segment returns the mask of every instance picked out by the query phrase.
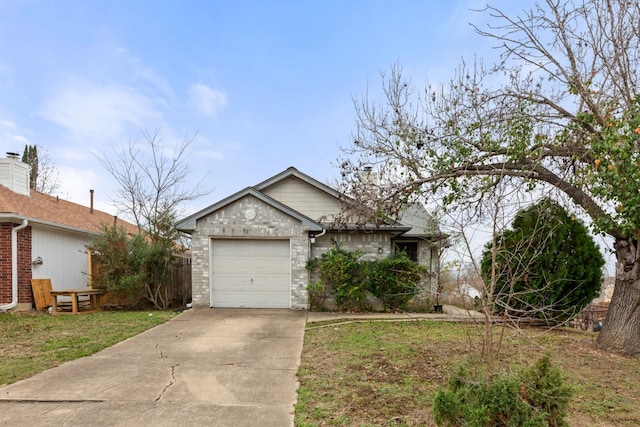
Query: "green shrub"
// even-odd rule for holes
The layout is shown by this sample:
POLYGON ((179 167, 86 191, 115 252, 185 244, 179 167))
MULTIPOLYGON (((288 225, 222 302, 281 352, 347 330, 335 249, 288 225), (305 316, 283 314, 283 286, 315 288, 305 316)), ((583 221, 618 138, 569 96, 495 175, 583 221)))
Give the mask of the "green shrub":
POLYGON ((513 317, 535 317, 550 323, 561 323, 578 313, 597 296, 602 284, 602 269, 605 261, 586 225, 574 217, 556 202, 550 199, 543 200, 517 213, 510 228, 504 231, 495 239, 496 248, 491 241, 486 245, 482 255, 481 271, 486 283, 491 281, 492 270, 495 272, 494 311, 506 312, 513 317))
POLYGON ((325 303, 327 296, 327 290, 325 286, 320 282, 313 282, 307 287, 310 310, 315 311, 322 311, 325 307, 325 303))
POLYGON ((92 284, 96 287, 118 295, 124 295, 131 304, 135 305, 145 299, 159 309, 164 309, 168 306, 163 292, 169 280, 169 268, 172 258, 172 242, 166 239, 153 239, 148 234, 142 233, 129 236, 122 227, 104 226, 101 234, 94 237, 91 244, 86 247, 93 252, 93 257, 98 265, 98 273, 92 277, 92 284))
POLYGON ((367 289, 384 303, 386 308, 397 309, 395 308, 406 309, 408 301, 419 293, 419 285, 422 275, 426 268, 413 261, 407 256, 405 252, 397 252, 384 259, 366 262, 363 266, 363 276, 366 277, 367 285, 367 289))
POLYGON ((367 294, 366 288, 359 278, 360 266, 359 259, 361 255, 360 251, 351 252, 344 249, 337 243, 334 242, 331 249, 326 253, 321 255, 318 265, 321 283, 328 288, 332 289, 335 294, 335 302, 340 309, 363 309, 367 294))
POLYGON ((564 385, 559 370, 551 364, 549 356, 544 356, 532 367, 519 374, 508 375, 504 374, 496 375, 488 382, 484 376, 472 375, 463 367, 458 369, 451 378, 446 391, 440 390, 436 395, 433 408, 436 423, 441 426, 491 426, 510 427, 522 426, 529 427, 540 426, 559 427, 568 425, 564 419, 571 394, 570 388, 564 385))

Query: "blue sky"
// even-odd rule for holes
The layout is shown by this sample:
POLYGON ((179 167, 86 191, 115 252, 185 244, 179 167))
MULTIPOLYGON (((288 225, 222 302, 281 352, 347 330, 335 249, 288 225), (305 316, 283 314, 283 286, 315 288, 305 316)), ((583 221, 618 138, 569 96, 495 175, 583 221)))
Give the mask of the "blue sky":
MULTIPOLYGON (((214 190, 209 196, 184 207, 186 215, 292 166, 326 183, 339 177, 334 163, 354 129, 353 99, 369 91, 374 97, 380 94, 380 73, 398 61, 417 86, 424 81, 447 81, 462 57, 492 56, 491 42, 475 35, 468 22, 485 23, 488 16, 471 12, 486 5, 484 0, 224 1, 140 1, 0 0, 0 150, 22 152, 26 143, 42 145, 60 173, 60 197, 88 205, 90 188, 96 191, 96 207, 115 213, 110 201, 116 189, 112 179, 96 160, 95 153, 110 154, 112 149, 133 140, 143 141, 141 130, 161 128, 165 143, 170 146, 188 136, 196 135, 191 147, 191 186, 203 179, 214 190)), ((490 4, 504 8, 508 0, 497 0, 490 4)))

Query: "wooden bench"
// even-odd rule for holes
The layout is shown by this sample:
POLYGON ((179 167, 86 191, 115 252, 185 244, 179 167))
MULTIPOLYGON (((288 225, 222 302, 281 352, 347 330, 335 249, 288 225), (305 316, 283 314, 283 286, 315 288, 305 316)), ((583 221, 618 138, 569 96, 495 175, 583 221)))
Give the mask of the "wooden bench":
POLYGON ((58 314, 58 307, 57 296, 67 296, 71 297, 72 314, 77 314, 80 312, 84 313, 97 311, 101 309, 100 301, 100 297, 103 293, 103 290, 99 289, 85 288, 80 289, 50 290, 49 292, 52 298, 51 302, 52 304, 52 314, 58 314), (78 298, 82 296, 89 297, 89 308, 81 311, 79 309, 78 298))

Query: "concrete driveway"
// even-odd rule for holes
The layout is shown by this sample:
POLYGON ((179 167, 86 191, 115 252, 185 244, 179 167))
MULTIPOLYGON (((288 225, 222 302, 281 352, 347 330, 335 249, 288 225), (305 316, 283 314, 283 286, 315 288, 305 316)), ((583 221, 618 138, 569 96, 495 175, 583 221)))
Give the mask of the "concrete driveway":
POLYGON ((94 355, 67 363, 11 385, 0 388, 0 425, 130 426, 172 426, 185 425, 236 426, 293 426, 293 406, 296 400, 297 381, 296 376, 302 350, 306 313, 292 310, 195 309, 182 313, 174 319, 94 355))

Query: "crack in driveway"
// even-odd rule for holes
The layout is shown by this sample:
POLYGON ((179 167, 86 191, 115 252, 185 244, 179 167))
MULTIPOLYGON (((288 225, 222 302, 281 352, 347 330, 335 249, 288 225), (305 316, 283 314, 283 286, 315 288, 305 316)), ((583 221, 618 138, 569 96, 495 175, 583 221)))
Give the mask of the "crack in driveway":
POLYGON ((180 365, 181 364, 171 365, 171 378, 169 382, 163 389, 155 400, 155 402, 158 402, 163 396, 170 387, 176 382, 175 371, 176 367, 180 365))

